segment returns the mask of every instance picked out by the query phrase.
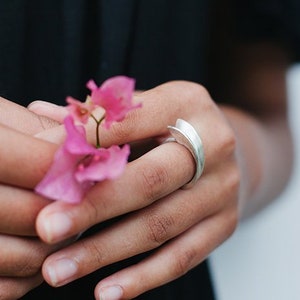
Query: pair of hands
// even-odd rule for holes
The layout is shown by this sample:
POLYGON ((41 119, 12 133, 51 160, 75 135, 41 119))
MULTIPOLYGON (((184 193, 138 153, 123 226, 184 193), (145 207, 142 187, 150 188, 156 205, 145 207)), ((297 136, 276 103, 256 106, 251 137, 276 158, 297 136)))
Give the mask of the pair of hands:
POLYGON ((137 101, 143 101, 143 107, 130 113, 123 122, 113 125, 109 131, 103 129, 100 134, 102 145, 132 143, 132 152, 143 150, 127 166, 124 173, 119 179, 96 184, 90 191, 83 202, 77 205, 49 201, 35 194, 32 190, 50 165, 55 151, 63 136, 63 128, 58 125, 64 115, 64 109, 46 104, 31 105, 31 112, 5 100, 0 101, 1 116, 5 112, 0 125, 1 152, 0 177, 0 244, 0 299, 17 299, 41 283, 44 278, 52 286, 61 286, 105 266, 150 250, 156 251, 137 264, 128 267, 100 281, 95 289, 95 296, 98 300, 101 295, 116 295, 121 299, 131 299, 146 291, 168 282, 182 275, 202 261, 233 232, 237 223, 237 202, 240 178, 238 164, 235 157, 235 136, 221 111, 214 103, 205 89, 199 85, 188 82, 171 82, 136 95, 137 101), (204 173, 193 188, 186 190, 180 188, 192 178, 194 171, 194 161, 187 149, 176 143, 164 143, 146 150, 144 141, 156 142, 165 139, 168 135, 167 125, 174 125, 178 117, 192 124, 201 136, 204 146, 206 161, 204 173), (96 224, 123 215, 121 220, 89 237, 75 241, 74 237, 96 224))

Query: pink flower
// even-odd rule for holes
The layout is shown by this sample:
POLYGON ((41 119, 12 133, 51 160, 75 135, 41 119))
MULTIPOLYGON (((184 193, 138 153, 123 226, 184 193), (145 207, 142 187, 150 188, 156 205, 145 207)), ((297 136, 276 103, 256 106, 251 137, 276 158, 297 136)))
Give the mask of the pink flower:
POLYGON ((70 96, 66 98, 66 101, 69 105, 67 107, 71 116, 76 120, 84 124, 86 124, 92 112, 95 108, 95 107, 89 96, 87 98, 85 102, 84 103, 70 96))
POLYGON ((73 118, 69 115, 64 122, 67 134, 67 137, 64 143, 58 150, 55 155, 53 163, 49 170, 41 182, 36 186, 35 191, 40 194, 48 198, 55 200, 59 200, 70 203, 79 203, 83 198, 86 193, 96 182, 108 179, 114 179, 121 175, 126 165, 129 154, 129 146, 126 145, 121 148, 115 145, 107 149, 103 148, 98 149, 87 143, 85 129, 81 126, 75 126, 73 118))
POLYGON ((93 80, 91 80, 87 83, 87 87, 91 90, 91 101, 95 104, 93 105, 98 105, 104 108, 106 112, 105 117, 105 127, 109 128, 113 122, 118 121, 122 121, 125 117, 128 112, 132 110, 141 106, 141 104, 134 105, 132 102, 133 94, 134 90, 135 80, 125 76, 117 76, 106 80, 99 88, 93 80))
POLYGON ((91 96, 88 96, 85 102, 83 103, 71 97, 67 97, 69 116, 65 118, 64 123, 67 135, 65 141, 57 151, 53 162, 45 176, 35 189, 36 192, 48 198, 55 200, 59 200, 70 203, 78 203, 82 200, 89 189, 97 182, 109 179, 114 179, 121 175, 126 165, 129 154, 129 146, 126 145, 121 148, 115 144, 109 148, 100 148, 99 127, 103 120, 105 125, 108 129, 114 121, 122 121, 128 112, 141 106, 140 104, 134 105, 132 102, 135 80, 124 76, 118 76, 107 80, 99 88, 92 79, 87 83, 87 87, 91 90, 91 96), (74 120, 78 121, 83 124, 87 123, 89 117, 92 117, 96 123, 96 133, 97 147, 92 146, 87 142, 85 130, 83 126, 75 126, 74 120), (105 114, 98 120, 93 113, 97 106, 101 107, 105 110, 105 114))

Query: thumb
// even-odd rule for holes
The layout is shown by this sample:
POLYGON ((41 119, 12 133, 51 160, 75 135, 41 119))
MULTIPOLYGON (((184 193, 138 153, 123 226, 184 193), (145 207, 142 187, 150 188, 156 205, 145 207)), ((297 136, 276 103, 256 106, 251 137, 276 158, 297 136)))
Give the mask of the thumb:
POLYGON ((68 112, 66 108, 66 107, 57 105, 49 102, 37 100, 38 101, 34 101, 28 105, 28 110, 40 116, 43 116, 56 121, 59 123, 62 123, 64 118, 67 116, 68 112))

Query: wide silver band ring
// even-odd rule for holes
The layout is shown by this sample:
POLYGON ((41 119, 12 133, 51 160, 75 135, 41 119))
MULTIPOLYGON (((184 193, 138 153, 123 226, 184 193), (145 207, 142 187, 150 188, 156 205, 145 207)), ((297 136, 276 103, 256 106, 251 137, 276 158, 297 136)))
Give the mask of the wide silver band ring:
POLYGON ((192 187, 200 177, 203 171, 205 163, 205 158, 203 146, 202 141, 200 137, 194 128, 191 124, 181 119, 177 119, 175 126, 168 126, 169 131, 173 138, 168 139, 167 141, 173 141, 178 143, 182 145, 188 149, 192 155, 195 161, 195 165, 196 167, 194 175, 192 179, 186 184, 182 188, 186 189, 192 187))

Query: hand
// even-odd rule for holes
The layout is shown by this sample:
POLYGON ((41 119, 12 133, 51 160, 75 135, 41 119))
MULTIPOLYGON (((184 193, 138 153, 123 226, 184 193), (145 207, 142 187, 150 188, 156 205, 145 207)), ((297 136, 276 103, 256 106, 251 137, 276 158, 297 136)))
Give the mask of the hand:
POLYGON ((95 290, 95 294, 98 300, 101 293, 116 292, 123 299, 129 299, 174 279, 182 275, 205 259, 209 253, 231 235, 237 224, 237 198, 239 183, 238 166, 235 157, 235 137, 231 128, 220 111, 204 88, 197 84, 186 82, 171 82, 137 95, 137 99, 143 101, 143 107, 132 112, 123 122, 116 124, 108 131, 102 130, 101 135, 102 145, 120 144, 148 139, 165 139, 168 135, 167 125, 174 125, 177 118, 182 118, 193 125, 202 138, 206 156, 206 165, 203 175, 193 188, 184 191, 181 187, 190 180, 194 172, 194 161, 187 149, 176 143, 165 143, 151 150, 137 159, 129 163, 122 177, 114 181, 108 181, 96 184, 81 204, 77 205, 55 202, 47 206, 39 213, 37 221, 37 230, 41 238, 48 243, 55 243, 83 231, 97 223, 119 216, 123 218, 101 232, 80 241, 49 256, 43 265, 43 275, 47 282, 54 286, 60 286, 92 272, 97 269, 140 253, 155 249, 147 258, 100 281, 95 290))
POLYGON ((46 153, 50 154, 48 161, 50 164, 52 155, 55 150, 56 146, 47 144, 29 136, 43 132, 47 128, 57 127, 57 123, 53 122, 49 119, 36 115, 24 108, 0 97, 0 111, 1 115, 0 128, 1 144, 0 155, 1 159, 0 174, 0 285, 0 299, 6 300, 19 298, 38 285, 43 281, 40 270, 45 257, 63 245, 48 245, 42 242, 36 237, 35 224, 36 217, 40 209, 47 205, 50 202, 37 195, 31 190, 42 175, 40 171, 40 165, 43 166, 43 162, 47 164, 47 158, 46 153), (38 151, 41 144, 44 145, 41 150, 47 152, 41 153, 38 151), (52 147, 53 152, 46 151, 52 147), (43 160, 40 164, 39 159, 43 160))

